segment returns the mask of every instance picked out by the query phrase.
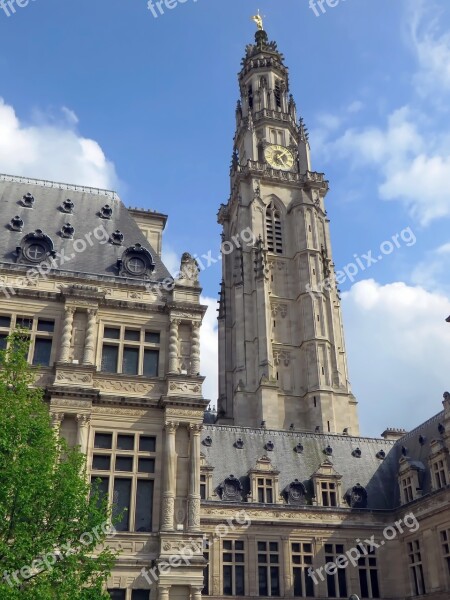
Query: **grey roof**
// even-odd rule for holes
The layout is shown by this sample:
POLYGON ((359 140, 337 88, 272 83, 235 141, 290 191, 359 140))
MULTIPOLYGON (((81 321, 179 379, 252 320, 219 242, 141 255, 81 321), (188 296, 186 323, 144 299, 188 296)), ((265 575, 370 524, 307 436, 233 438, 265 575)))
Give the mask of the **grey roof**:
POLYGON ((359 482, 368 492, 368 509, 391 509, 397 505, 398 497, 397 475, 398 471, 398 454, 396 450, 395 442, 382 439, 268 430, 228 426, 204 425, 202 440, 209 436, 213 442, 209 446, 202 443, 202 451, 209 465, 213 467, 213 485, 214 489, 231 474, 240 479, 245 493, 249 491, 248 471, 256 466, 256 461, 265 454, 270 458, 273 466, 280 472, 279 477, 280 491, 296 479, 309 486, 310 479, 327 457, 333 464, 334 468, 342 477, 342 494, 359 482), (295 453, 294 448, 300 442, 303 446, 303 453, 295 453), (270 440, 274 445, 273 451, 266 451, 265 446, 270 440), (234 443, 241 438, 245 445, 239 450, 234 443), (324 450, 329 445, 333 450, 332 456, 326 456, 324 450), (386 457, 383 461, 376 456, 381 449, 385 452, 386 457), (359 459, 351 453, 358 448, 362 451, 359 459))
MULTIPOLYGON (((155 267, 151 280, 158 281, 171 275, 116 193, 102 190, 10 176, 0 175, 0 264, 16 265, 16 249, 25 235, 39 229, 52 239, 56 252, 64 251, 66 256, 73 256, 70 261, 60 265, 64 272, 119 278, 117 267, 117 261, 122 255, 125 249, 138 243, 151 253, 155 267), (119 229, 125 235, 121 246, 108 243, 100 244, 92 234, 98 227, 104 227, 108 235, 119 229), (87 245, 87 250, 80 252, 73 252, 73 245, 77 239, 85 239, 90 233, 94 246, 87 245), (60 235, 61 227, 68 222, 75 228, 74 240, 66 239, 60 235), (10 220, 17 215, 24 221, 23 232, 12 231, 9 226, 10 220), (21 198, 27 193, 33 194, 35 200, 33 208, 27 208, 22 205, 21 198), (60 209, 62 202, 69 198, 74 204, 73 214, 67 214, 60 209), (113 211, 111 219, 100 218, 99 212, 105 204, 110 205, 113 211)), ((98 237, 102 236, 101 230, 97 230, 98 237)), ((130 281, 140 281, 134 278, 130 281)))

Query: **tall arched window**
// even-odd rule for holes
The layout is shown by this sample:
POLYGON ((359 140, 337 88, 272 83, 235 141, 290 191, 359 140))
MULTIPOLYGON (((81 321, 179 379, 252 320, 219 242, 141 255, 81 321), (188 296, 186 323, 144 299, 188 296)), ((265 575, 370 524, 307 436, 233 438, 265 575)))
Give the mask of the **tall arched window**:
POLYGON ((279 254, 283 254, 282 225, 280 211, 275 206, 272 201, 266 209, 266 231, 267 247, 268 251, 279 254))

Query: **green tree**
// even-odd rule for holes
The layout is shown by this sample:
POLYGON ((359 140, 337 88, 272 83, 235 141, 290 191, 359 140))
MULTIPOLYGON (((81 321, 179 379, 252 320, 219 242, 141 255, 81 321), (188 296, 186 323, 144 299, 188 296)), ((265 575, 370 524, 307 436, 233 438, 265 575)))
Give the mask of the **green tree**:
POLYGON ((7 350, 0 353, 0 600, 52 600, 96 600, 109 598, 103 587, 117 556, 102 542, 115 531, 108 525, 111 517, 106 501, 96 489, 92 490, 86 476, 86 458, 77 448, 72 449, 56 435, 51 425, 48 407, 44 404, 42 391, 31 387, 34 375, 26 360, 28 345, 24 332, 15 331, 10 337, 7 350))

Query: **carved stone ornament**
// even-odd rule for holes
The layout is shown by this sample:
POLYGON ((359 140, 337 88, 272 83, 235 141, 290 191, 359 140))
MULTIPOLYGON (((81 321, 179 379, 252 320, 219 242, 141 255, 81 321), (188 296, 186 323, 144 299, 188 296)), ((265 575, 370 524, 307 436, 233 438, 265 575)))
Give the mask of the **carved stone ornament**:
POLYGON ((220 497, 222 501, 233 502, 242 502, 242 493, 243 489, 240 480, 232 474, 224 480, 217 488, 217 492, 220 497))

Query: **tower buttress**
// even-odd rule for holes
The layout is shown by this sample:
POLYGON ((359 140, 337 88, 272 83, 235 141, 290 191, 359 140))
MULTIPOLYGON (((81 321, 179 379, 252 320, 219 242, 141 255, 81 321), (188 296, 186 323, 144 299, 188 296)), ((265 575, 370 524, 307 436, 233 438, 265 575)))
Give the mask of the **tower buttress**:
POLYGON ((336 289, 328 222, 324 200, 329 188, 324 174, 312 172, 308 134, 302 118, 298 121, 296 104, 289 92, 289 73, 276 43, 269 41, 266 31, 259 29, 254 43, 247 46, 239 77, 240 97, 236 110, 236 129, 230 177, 231 191, 229 201, 221 206, 218 217, 224 241, 236 239, 249 240, 248 231, 252 231, 253 241, 242 243, 233 253, 224 255, 219 314, 219 422, 258 428, 264 420, 267 427, 302 430, 358 434, 359 430, 356 403, 349 384, 339 295, 336 289))

